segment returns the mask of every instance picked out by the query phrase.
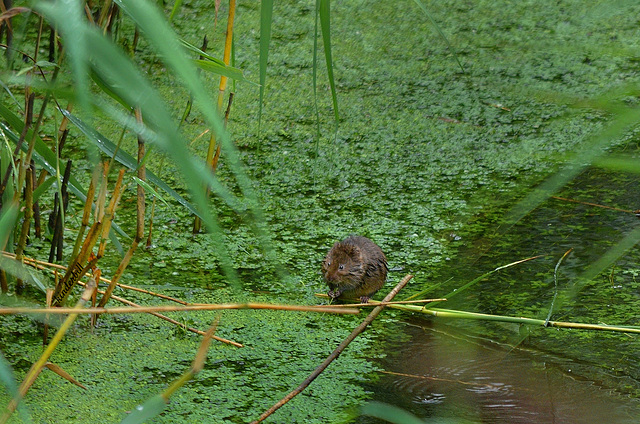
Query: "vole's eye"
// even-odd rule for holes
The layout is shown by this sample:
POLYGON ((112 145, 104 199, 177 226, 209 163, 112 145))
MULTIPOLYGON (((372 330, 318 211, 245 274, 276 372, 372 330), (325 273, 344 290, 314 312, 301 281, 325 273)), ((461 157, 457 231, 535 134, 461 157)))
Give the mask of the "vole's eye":
POLYGON ((344 265, 342 264, 340 264, 339 267, 340 270, 344 269, 344 265))

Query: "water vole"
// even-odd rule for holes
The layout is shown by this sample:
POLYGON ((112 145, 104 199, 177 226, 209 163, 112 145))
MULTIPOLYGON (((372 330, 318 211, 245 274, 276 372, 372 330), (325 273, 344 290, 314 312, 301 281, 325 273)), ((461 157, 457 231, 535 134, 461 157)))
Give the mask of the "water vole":
POLYGON ((369 298, 383 286, 386 280, 388 269, 386 257, 380 248, 368 238, 360 236, 349 236, 345 240, 335 243, 326 256, 322 265, 322 272, 330 290, 327 295, 333 300, 340 297, 359 298, 362 303, 368 302, 369 298))

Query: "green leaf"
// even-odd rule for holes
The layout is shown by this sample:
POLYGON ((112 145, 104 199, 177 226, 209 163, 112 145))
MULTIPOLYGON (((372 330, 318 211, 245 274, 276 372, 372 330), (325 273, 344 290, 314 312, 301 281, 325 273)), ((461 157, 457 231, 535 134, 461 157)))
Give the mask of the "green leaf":
POLYGON ((330 0, 318 0, 318 10, 324 48, 327 71, 329 81, 331 90, 336 128, 336 132, 338 127, 339 117, 338 104, 335 83, 333 72, 333 66, 331 48, 330 19, 330 0))
POLYGON ((0 268, 19 279, 20 279, 40 289, 44 293, 46 293, 46 286, 42 282, 38 272, 26 266, 18 260, 7 257, 0 256, 0 268))
MULTIPOLYGON (((230 137, 218 112, 217 107, 200 80, 193 64, 187 57, 175 34, 169 26, 158 8, 146 1, 140 0, 114 0, 124 13, 132 18, 149 43, 159 54, 164 62, 180 79, 190 92, 208 124, 213 130, 225 154, 225 162, 234 175, 253 217, 256 231, 266 252, 269 248, 268 234, 264 226, 264 220, 257 196, 240 160, 239 152, 230 137)), ((215 219, 215 212, 208 207, 208 199, 201 187, 195 187, 202 179, 202 175, 197 172, 184 145, 179 145, 179 138, 175 137, 177 125, 171 125, 167 129, 159 128, 173 142, 170 147, 164 146, 181 168, 184 178, 190 184, 194 202, 203 213, 203 222, 210 230, 221 237, 222 233, 215 219)), ((228 255, 221 262, 226 274, 238 278, 228 262, 228 255)))
POLYGON ((603 130, 588 138, 572 155, 565 166, 537 187, 522 200, 512 208, 507 217, 507 225, 500 231, 505 231, 529 213, 570 181, 587 166, 604 154, 606 148, 612 143, 617 140, 628 130, 640 122, 637 109, 625 107, 616 111, 616 115, 603 130))
MULTIPOLYGON (((54 180, 57 173, 56 163, 57 159, 55 154, 36 133, 33 155, 34 162, 43 168, 53 176, 54 180)), ((19 139, 18 134, 22 133, 24 124, 13 112, 0 103, 0 116, 5 120, 0 122, 0 127, 7 137, 16 145, 19 139)), ((68 185, 69 190, 84 202, 86 199, 86 195, 80 184, 72 173, 70 177, 68 185)), ((121 245, 114 233, 110 232, 109 237, 118 251, 122 254, 123 250, 121 245)), ((116 223, 112 223, 113 230, 124 237, 128 237, 116 223)), ((28 129, 25 139, 30 140, 33 135, 32 129, 28 129)), ((29 148, 26 143, 22 143, 22 150, 25 151, 29 148)), ((63 168, 60 173, 65 173, 63 168)), ((42 194, 36 190, 39 196, 42 194)))
POLYGON ((417 4, 427 17, 436 30, 440 36, 445 42, 449 51, 452 53, 462 72, 462 73, 466 73, 464 68, 461 63, 458 56, 450 43, 448 39, 443 32, 440 27, 432 16, 428 11, 424 4, 421 0, 414 0, 416 4, 417 4))
POLYGON ((152 418, 160 414, 166 407, 167 403, 161 395, 155 395, 147 400, 144 404, 136 406, 134 410, 124 419, 121 422, 121 424, 138 424, 143 423, 152 418))
POLYGON ((260 132, 261 118, 263 106, 266 77, 266 73, 268 65, 268 55, 271 36, 272 15, 273 9, 273 0, 263 0, 261 3, 260 28, 260 42, 259 65, 259 82, 260 86, 258 120, 258 132, 260 132))
MULTIPOLYGON (((7 390, 5 391, 12 397, 16 397, 18 394, 18 388, 10 363, 6 360, 1 351, 0 352, 0 386, 4 386, 7 390)), ((26 423, 33 423, 23 402, 18 404, 18 411, 20 415, 21 422, 26 423)))
MULTIPOLYGON (((136 159, 124 150, 118 149, 115 143, 76 116, 65 110, 61 110, 64 116, 87 136, 89 140, 105 154, 110 157, 114 157, 121 164, 131 170, 136 170, 138 166, 136 159)), ((197 171, 206 181, 212 188, 213 192, 217 194, 222 199, 234 210, 239 213, 243 213, 247 208, 239 202, 231 192, 223 186, 220 183, 209 171, 205 172, 204 164, 200 164, 197 171)), ((154 184, 195 215, 200 216, 199 211, 188 201, 167 184, 152 171, 147 170, 146 173, 147 180, 154 184)), ((151 141, 156 139, 157 135, 144 125, 139 123, 129 115, 128 117, 120 116, 114 116, 120 123, 127 126, 147 140, 151 141)), ((113 110, 102 109, 108 112, 113 112, 113 110)))
POLYGON ((638 166, 638 159, 631 157, 608 157, 606 158, 599 158, 594 161, 593 165, 615 171, 633 173, 640 173, 640 166, 638 166))
POLYGON ((12 203, 2 208, 0 212, 0 246, 1 250, 5 250, 6 243, 14 227, 18 212, 18 205, 12 203))
POLYGON ((425 422, 408 412, 398 407, 380 402, 371 402, 362 407, 361 411, 362 415, 366 415, 378 418, 394 424, 425 424, 425 422))
POLYGON ((88 70, 89 68, 87 59, 89 54, 87 42, 85 37, 86 27, 84 16, 84 2, 77 0, 59 0, 55 2, 36 2, 34 8, 50 20, 57 23, 56 30, 60 32, 66 39, 74 41, 71 43, 66 43, 65 47, 68 51, 72 67, 75 86, 77 91, 78 101, 81 107, 86 110, 87 108, 89 96, 88 82, 88 70))
POLYGON ((179 8, 181 7, 182 3, 183 0, 176 0, 170 14, 169 19, 168 17, 169 22, 173 22, 172 21, 179 8))
POLYGON ((133 180, 138 184, 143 187, 143 189, 150 193, 161 201, 166 205, 168 206, 168 204, 162 196, 151 186, 145 181, 135 176, 132 176, 133 180))
POLYGON ((243 74, 242 70, 232 67, 218 64, 217 62, 206 59, 193 59, 192 62, 201 69, 205 71, 211 72, 218 75, 222 75, 235 80, 249 83, 254 85, 258 85, 251 81, 246 79, 243 74))

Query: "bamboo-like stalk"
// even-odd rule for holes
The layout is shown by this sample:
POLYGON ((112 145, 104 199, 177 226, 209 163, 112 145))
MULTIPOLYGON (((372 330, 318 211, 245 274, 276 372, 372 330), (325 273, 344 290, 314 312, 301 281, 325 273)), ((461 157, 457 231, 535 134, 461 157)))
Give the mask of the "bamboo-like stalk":
MULTIPOLYGON (((131 259, 144 235, 145 198, 144 188, 139 184, 137 186, 137 217, 136 234, 129 249, 121 261, 98 305, 100 307, 104 307, 107 303, 116 285, 126 269, 131 259)), ((138 135, 138 166, 137 175, 140 180, 146 181, 146 169, 144 164, 145 148, 144 140, 138 135)), ((136 120, 142 124, 142 117, 139 107, 135 111, 136 120)), ((123 170, 120 172, 123 174, 123 170)))
POLYGON ((522 317, 516 317, 495 315, 455 310, 436 308, 427 309, 422 307, 410 305, 391 305, 388 307, 407 311, 423 313, 442 318, 466 319, 505 322, 510 323, 536 325, 546 327, 568 328, 593 330, 610 331, 628 333, 640 333, 640 327, 614 326, 608 325, 553 321, 547 321, 544 319, 538 319, 522 317))
MULTIPOLYGON (((66 314, 70 313, 89 314, 130 314, 160 312, 210 311, 217 310, 248 309, 273 310, 327 313, 344 314, 359 314, 359 310, 352 308, 326 307, 320 308, 316 306, 296 305, 286 305, 255 303, 250 302, 248 303, 208 304, 193 304, 182 306, 151 306, 115 307, 106 308, 102 307, 89 307, 76 312, 75 308, 63 307, 40 308, 18 307, 0 307, 0 315, 29 314, 33 315, 52 314, 66 314)), ((394 303, 384 303, 380 306, 386 306, 394 303)))
MULTIPOLYGON (((173 324, 178 326, 187 331, 195 333, 204 336, 205 332, 188 326, 183 323, 177 321, 164 315, 160 314, 156 312, 147 312, 150 314, 173 324)), ((111 298, 122 303, 138 308, 143 307, 140 305, 120 297, 112 294, 111 298)), ((214 336, 215 339, 221 342, 233 345, 237 347, 244 347, 242 344, 229 340, 221 338, 214 336)), ((104 294, 103 291, 98 290, 99 293, 104 294)), ((83 284, 81 281, 79 284, 83 284)))
MULTIPOLYGON (((68 267, 58 264, 38 260, 28 257, 24 257, 23 260, 25 264, 32 266, 37 269, 46 269, 51 268, 51 271, 55 273, 57 269, 66 271, 68 267)), ((143 293, 175 302, 180 304, 187 305, 189 303, 180 299, 136 287, 120 283, 115 284, 124 289, 143 293)), ((13 253, 3 251, 2 254, 7 257, 11 258, 15 258, 15 254, 13 253)), ((104 277, 100 277, 99 281, 109 284, 112 281, 104 277)))
POLYGON ((155 213, 156 197, 157 196, 153 196, 153 197, 150 214, 149 219, 149 225, 148 234, 145 247, 148 249, 151 248, 152 244, 153 225, 155 213))
MULTIPOLYGON (((22 262, 23 255, 27 240, 33 214, 33 175, 32 168, 28 167, 26 171, 24 195, 25 201, 24 216, 21 231, 16 250, 16 260, 22 262)), ((18 279, 16 283, 17 286, 23 286, 23 280, 18 279)))
POLYGON ((94 222, 102 222, 104 217, 108 181, 108 177, 110 166, 108 161, 103 163, 102 172, 102 176, 100 188, 98 192, 97 200, 96 205, 94 216, 94 222))
MULTIPOLYGON (((24 159, 22 152, 20 154, 21 158, 17 161, 17 165, 18 175, 16 189, 13 194, 15 204, 19 204, 20 200, 19 198, 22 192, 21 188, 25 185, 26 175, 26 167, 22 166, 24 159)), ((16 279, 16 293, 21 295, 25 287, 24 282, 20 279, 16 279)))
POLYGON ((54 294, 54 305, 63 305, 69 293, 75 284, 76 281, 84 275, 84 270, 83 265, 87 260, 94 246, 98 239, 102 226, 102 222, 95 222, 90 229, 84 242, 79 254, 75 259, 72 265, 68 267, 64 276, 56 285, 56 288, 54 294))
POLYGON ((112 5, 112 0, 104 0, 101 9, 97 22, 98 27, 102 28, 104 33, 106 33, 106 24, 105 22, 107 18, 110 13, 112 5))
POLYGON ((83 214, 80 227, 77 235, 72 254, 70 258, 69 267, 77 255, 82 244, 83 237, 87 227, 89 224, 89 220, 91 213, 93 201, 95 195, 96 187, 98 184, 98 179, 100 178, 102 167, 99 163, 94 169, 87 193, 85 205, 83 210, 83 214))
MULTIPOLYGON (((318 366, 310 376, 306 379, 295 389, 262 414, 259 418, 250 424, 256 424, 261 422, 272 414, 278 409, 300 393, 314 381, 330 364, 334 360, 339 356, 342 352, 377 316, 386 306, 378 305, 370 313, 360 325, 354 329, 350 335, 331 353, 323 363, 318 366)), ((403 278, 389 294, 384 298, 383 302, 390 302, 395 296, 408 282, 413 276, 409 274, 403 278)))
POLYGON ((104 220, 102 230, 102 240, 98 248, 98 251, 96 255, 99 260, 104 254, 112 221, 115 215, 115 211, 119 202, 122 192, 123 186, 122 186, 125 170, 121 169, 118 175, 118 178, 114 187, 111 199, 104 215, 104 220))
POLYGON ((60 327, 39 359, 32 366, 19 387, 17 397, 11 400, 5 413, 0 419, 0 423, 4 423, 9 419, 21 400, 35 381, 38 375, 47 362, 49 358, 69 328, 78 316, 76 310, 82 308, 90 298, 95 287, 95 284, 87 284, 83 295, 74 308, 70 308, 75 312, 70 314, 60 327))
MULTIPOLYGON (((236 5, 236 0, 229 0, 229 11, 223 56, 223 63, 228 66, 230 64, 233 35, 234 22, 236 5)), ((214 173, 215 172, 221 151, 221 146, 217 143, 215 133, 211 131, 210 139, 206 158, 206 162, 214 173)), ((220 76, 220 81, 217 101, 218 111, 222 112, 224 97, 227 85, 228 78, 225 76, 220 76)), ((197 233, 201 231, 201 219, 197 215, 194 219, 193 233, 197 233)), ((225 116, 225 125, 229 115, 229 109, 228 107, 225 116)), ((229 102, 229 108, 232 99, 230 96, 229 102)), ((208 195, 210 189, 206 188, 208 195)))
POLYGON ((24 208, 24 218, 20 236, 16 250, 16 259, 21 260, 25 248, 31 221, 33 214, 33 173, 32 168, 26 168, 24 196, 25 207, 24 208))
MULTIPOLYGON (((437 298, 433 299, 425 299, 405 301, 382 302, 371 300, 367 303, 341 304, 319 305, 313 307, 321 309, 323 308, 362 307, 374 307, 380 305, 384 306, 395 305, 411 304, 424 303, 439 302, 446 301, 446 298, 437 298)), ((325 294, 316 294, 317 297, 329 298, 329 296, 325 294)))

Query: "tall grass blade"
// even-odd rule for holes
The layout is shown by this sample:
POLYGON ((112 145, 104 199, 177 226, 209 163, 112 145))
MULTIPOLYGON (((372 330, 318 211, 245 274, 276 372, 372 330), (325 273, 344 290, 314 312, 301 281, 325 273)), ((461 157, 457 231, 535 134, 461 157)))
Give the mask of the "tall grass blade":
POLYGON ((335 127, 336 135, 337 137, 337 132, 339 120, 339 116, 338 103, 334 77, 331 45, 330 4, 330 0, 318 0, 318 10, 321 30, 324 48, 325 58, 327 69, 327 73, 331 90, 335 121, 335 127))
MULTIPOLYGON (((520 260, 504 265, 498 267, 478 277, 458 288, 444 296, 441 297, 449 299, 471 287, 480 281, 493 274, 501 270, 535 259, 539 258, 541 256, 535 256, 520 260)), ((435 305, 441 302, 432 302, 429 306, 435 305)))
MULTIPOLYGON (((18 260, 10 258, 0 254, 0 269, 13 276, 36 287, 46 294, 46 286, 42 282, 38 272, 32 269, 27 268, 23 263, 18 260)), ((2 225, 1 221, 0 225, 2 225)))
POLYGON ((560 259, 557 263, 554 269, 554 293, 545 322, 545 326, 547 326, 550 320, 558 294, 558 281, 557 276, 559 267, 565 258, 573 249, 569 249, 560 259))
POLYGON ((219 75, 227 77, 234 80, 245 82, 255 85, 255 83, 248 80, 244 77, 243 73, 240 69, 234 68, 230 66, 220 65, 216 62, 210 60, 202 59, 192 59, 192 62, 199 68, 205 71, 213 73, 219 75))
POLYGON ((318 36, 319 28, 318 24, 319 18, 319 11, 317 5, 315 9, 314 22, 313 52, 312 65, 312 78, 314 102, 314 107, 316 119, 316 132, 315 155, 317 156, 319 152, 320 130, 320 118, 318 104, 317 78, 318 56, 318 36))
POLYGON ((88 71, 89 67, 88 62, 88 46, 84 36, 85 29, 83 8, 85 3, 80 0, 59 0, 55 2, 48 2, 40 1, 36 2, 36 9, 51 20, 58 23, 56 30, 60 32, 65 39, 74 41, 70 43, 65 43, 65 49, 69 54, 78 103, 83 110, 88 110, 89 88, 88 71))
POLYGON ((263 107, 264 94, 266 78, 266 73, 268 65, 268 55, 271 36, 271 30, 273 6, 273 0, 262 0, 261 3, 260 30, 260 42, 259 65, 259 82, 260 86, 258 120, 258 132, 260 132, 262 111, 263 107))
POLYGON ((126 418, 121 421, 121 424, 139 424, 144 423, 160 414, 165 408, 168 402, 162 397, 161 393, 150 398, 141 405, 138 405, 126 418))
MULTIPOLYGON (((377 418, 393 424, 425 424, 425 422, 414 415, 396 406, 379 402, 369 402, 361 408, 361 414, 377 418)), ((456 424, 461 422, 456 420, 456 424)))
MULTIPOLYGON (((206 120, 213 130, 225 153, 226 162, 233 173, 254 219, 259 238, 265 251, 269 251, 270 247, 269 237, 264 226, 264 219, 259 205, 258 198, 240 160, 239 152, 224 127, 224 123, 217 111, 216 106, 198 76, 195 68, 183 52, 175 34, 168 25, 160 11, 153 5, 146 1, 138 0, 114 0, 126 14, 130 16, 138 26, 150 44, 160 55, 165 63, 172 69, 191 93, 206 120)), ((208 209, 208 198, 200 186, 191 190, 196 204, 203 209, 208 209)), ((187 152, 184 146, 173 145, 168 149, 178 164, 187 158, 187 152)), ((202 174, 198 175, 194 173, 192 169, 183 169, 184 180, 199 184, 202 180, 202 174)), ((214 233, 221 234, 213 216, 203 216, 203 221, 214 233)), ((236 273, 229 269, 228 272, 236 273)))
MULTIPOLYGON (((4 357, 0 350, 0 384, 6 388, 6 391, 10 397, 15 398, 18 394, 18 386, 9 363, 4 357)), ((24 405, 18 405, 18 412, 20 416, 22 422, 27 423, 31 423, 32 421, 24 405)))
POLYGON ((0 246, 1 250, 5 250, 6 244, 15 226, 16 219, 18 214, 18 205, 14 203, 9 204, 4 206, 0 212, 0 246))
POLYGON ((637 158, 628 157, 617 157, 613 157, 601 158, 596 159, 593 163, 594 166, 596 166, 618 172, 624 172, 633 173, 637 174, 640 173, 640 167, 637 158))
POLYGON ((599 157, 604 154, 605 148, 618 139, 630 128, 637 125, 640 121, 637 110, 633 108, 622 108, 607 127, 585 141, 562 169, 549 178, 534 190, 514 207, 508 214, 506 220, 506 226, 509 227, 517 222, 546 200, 575 177, 580 172, 599 157))
POLYGON ((466 73, 464 68, 460 61, 458 56, 447 38, 442 30, 433 17, 429 12, 424 4, 421 0, 414 0, 415 2, 424 13, 427 17, 440 36, 445 42, 449 51, 453 54, 456 61, 462 72, 462 73, 466 73))
POLYGON ((182 4, 183 0, 175 0, 175 1, 169 16, 168 21, 172 23, 173 19, 180 8, 182 4))
POLYGON ((620 258, 640 242, 640 226, 638 226, 630 232, 621 240, 612 247, 603 255, 587 267, 576 280, 576 281, 568 290, 569 299, 572 299, 582 288, 586 283, 590 281, 620 258))

